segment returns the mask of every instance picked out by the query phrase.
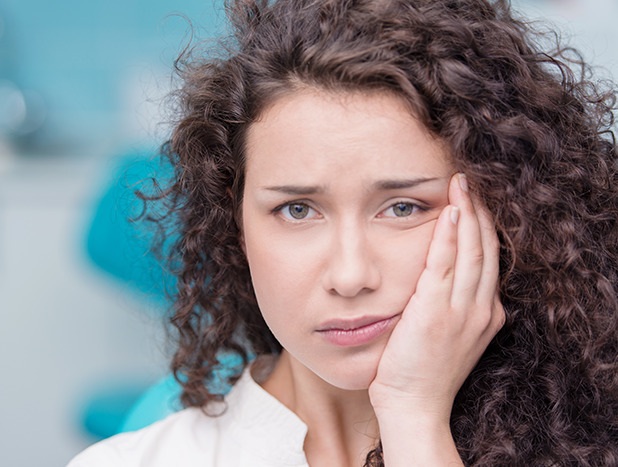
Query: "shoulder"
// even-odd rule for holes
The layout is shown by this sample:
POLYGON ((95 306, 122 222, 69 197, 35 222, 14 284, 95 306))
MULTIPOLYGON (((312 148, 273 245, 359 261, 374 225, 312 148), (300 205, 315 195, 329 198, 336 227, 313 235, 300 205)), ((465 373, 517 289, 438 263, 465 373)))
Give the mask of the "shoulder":
POLYGON ((217 451, 214 448, 219 437, 219 427, 218 418, 205 415, 199 408, 189 408, 171 415, 164 419, 138 431, 120 434, 92 445, 77 456, 69 463, 68 467, 100 467, 112 465, 118 467, 136 467, 140 466, 159 467, 175 465, 188 467, 214 465, 208 457, 217 451))
POLYGON ((67 467, 170 467, 210 467, 224 465, 255 467, 292 466, 307 466, 303 448, 307 427, 297 416, 262 388, 253 379, 249 371, 245 371, 222 402, 214 404, 207 409, 216 416, 210 416, 198 408, 185 409, 138 431, 118 435, 91 446, 72 460, 67 467))

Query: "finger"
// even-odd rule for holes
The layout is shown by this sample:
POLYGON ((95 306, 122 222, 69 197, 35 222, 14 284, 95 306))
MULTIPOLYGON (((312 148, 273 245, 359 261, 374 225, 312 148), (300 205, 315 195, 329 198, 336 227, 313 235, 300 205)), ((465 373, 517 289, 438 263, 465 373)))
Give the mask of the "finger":
POLYGON ((458 227, 457 254, 452 299, 453 309, 465 311, 475 302, 479 283, 483 269, 484 254, 481 235, 481 230, 475 207, 467 190, 467 180, 463 174, 456 174, 451 181, 449 189, 449 200, 461 209, 461 217, 458 227))
POLYGON ((480 233, 483 252, 483 260, 482 273, 478 287, 477 300, 480 303, 492 303, 496 296, 498 288, 499 274, 499 262, 500 246, 496 230, 495 225, 489 212, 478 200, 473 200, 476 206, 477 216, 480 228, 480 233))
POLYGON ((484 253, 483 260, 483 272, 479 283, 476 303, 483 309, 489 309, 490 313, 481 318, 486 319, 485 338, 487 345, 503 326, 506 320, 505 311, 500 299, 499 288, 498 284, 499 280, 499 262, 500 246, 494 222, 488 209, 477 199, 473 198, 472 200, 476 207, 477 215, 480 227, 482 244, 484 253))
POLYGON ((441 213, 437 221, 427 256, 425 268, 421 274, 416 288, 417 292, 412 297, 415 302, 421 302, 428 305, 434 310, 441 303, 448 307, 450 299, 457 252, 457 226, 460 216, 460 209, 454 206, 448 205, 441 213))

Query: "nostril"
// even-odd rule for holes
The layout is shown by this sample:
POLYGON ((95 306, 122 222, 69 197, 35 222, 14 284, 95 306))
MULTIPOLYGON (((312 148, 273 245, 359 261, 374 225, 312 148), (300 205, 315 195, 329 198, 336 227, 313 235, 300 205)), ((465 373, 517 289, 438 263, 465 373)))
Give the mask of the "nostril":
POLYGON ((366 252, 363 257, 354 259, 350 258, 346 260, 340 259, 331 261, 324 277, 325 283, 325 287, 330 293, 345 297, 353 297, 361 294, 370 292, 378 288, 380 284, 380 275, 378 270, 372 262, 368 260, 366 252))

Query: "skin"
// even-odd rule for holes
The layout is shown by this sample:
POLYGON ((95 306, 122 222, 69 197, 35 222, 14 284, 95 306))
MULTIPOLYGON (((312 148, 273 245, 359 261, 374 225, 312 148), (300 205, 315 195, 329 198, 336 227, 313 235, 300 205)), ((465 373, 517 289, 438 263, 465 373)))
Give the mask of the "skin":
POLYGON ((242 216, 244 245, 261 314, 284 349, 264 388, 301 417, 309 428, 304 450, 311 465, 358 465, 380 436, 383 442, 387 465, 438 465, 460 461, 447 425, 454 396, 505 318, 497 296, 498 242, 487 213, 475 207, 468 193, 464 177, 455 175, 445 147, 422 127, 400 100, 390 94, 335 94, 309 89, 282 97, 270 106, 249 130, 242 216), (329 338, 337 329, 379 322, 380 333, 365 342, 342 345, 329 338))

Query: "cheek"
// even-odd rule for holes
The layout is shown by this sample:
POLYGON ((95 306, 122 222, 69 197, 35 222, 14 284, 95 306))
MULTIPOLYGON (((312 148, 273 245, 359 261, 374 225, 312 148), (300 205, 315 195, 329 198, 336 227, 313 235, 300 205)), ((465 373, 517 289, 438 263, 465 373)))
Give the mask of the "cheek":
POLYGON ((382 256, 382 264, 383 278, 399 290, 407 290, 409 295, 413 294, 416 289, 416 285, 421 274, 424 269, 436 221, 430 221, 414 229, 400 233, 396 236, 381 244, 380 249, 384 252, 382 256))
POLYGON ((260 308, 266 315, 271 314, 271 310, 279 310, 292 302, 300 300, 311 288, 307 282, 309 278, 309 270, 314 267, 316 257, 303 242, 286 242, 279 238, 269 229, 250 229, 245 231, 244 240, 244 248, 248 263, 254 289, 260 308))

